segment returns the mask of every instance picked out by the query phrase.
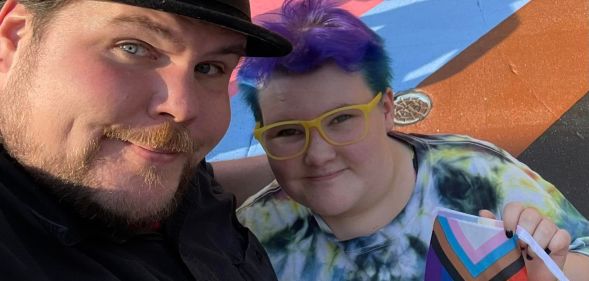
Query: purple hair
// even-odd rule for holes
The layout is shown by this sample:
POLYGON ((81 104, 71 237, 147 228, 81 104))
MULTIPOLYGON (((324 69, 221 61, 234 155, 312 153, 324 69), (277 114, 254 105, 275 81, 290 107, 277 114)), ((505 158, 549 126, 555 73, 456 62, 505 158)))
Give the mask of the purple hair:
POLYGON ((357 17, 345 10, 338 7, 341 1, 319 0, 286 0, 279 13, 272 13, 261 15, 258 19, 261 25, 287 38, 293 44, 293 51, 288 55, 284 57, 261 58, 249 57, 243 61, 238 73, 238 85, 254 114, 256 121, 262 121, 257 95, 260 87, 276 72, 284 74, 299 74, 311 72, 328 63, 334 63, 343 70, 349 72, 362 71, 366 82, 374 92, 384 91, 389 87, 392 76, 389 64, 389 58, 384 49, 383 40, 357 17))

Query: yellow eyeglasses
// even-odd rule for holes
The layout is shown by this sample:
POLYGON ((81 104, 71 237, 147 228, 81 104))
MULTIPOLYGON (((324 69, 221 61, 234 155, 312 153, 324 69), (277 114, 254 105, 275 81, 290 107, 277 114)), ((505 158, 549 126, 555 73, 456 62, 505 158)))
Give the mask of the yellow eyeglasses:
POLYGON ((368 129, 368 115, 376 106, 381 101, 382 93, 379 92, 369 103, 347 106, 331 110, 312 120, 294 120, 278 122, 261 127, 259 121, 254 130, 254 136, 259 141, 269 157, 276 160, 284 160, 294 158, 303 154, 307 149, 309 144, 311 128, 316 128, 323 139, 332 145, 337 146, 349 145, 360 141, 367 135, 368 129))

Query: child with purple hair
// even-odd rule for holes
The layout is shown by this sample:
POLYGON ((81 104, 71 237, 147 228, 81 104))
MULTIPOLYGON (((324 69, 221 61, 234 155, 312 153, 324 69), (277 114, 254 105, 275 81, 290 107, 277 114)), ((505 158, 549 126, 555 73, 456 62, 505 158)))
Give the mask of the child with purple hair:
MULTIPOLYGON (((406 134, 394 131, 393 114, 394 107, 389 60, 380 37, 356 17, 331 2, 316 0, 287 0, 280 11, 262 25, 289 39, 295 48, 290 55, 280 58, 246 58, 238 74, 239 85, 253 111, 257 124, 254 134, 265 150, 277 181, 250 198, 238 211, 239 220, 256 234, 269 254, 279 280, 423 280, 427 248, 430 242, 436 207, 444 207, 471 214, 498 217, 504 221, 507 237, 512 236, 517 224, 526 229, 572 280, 589 275, 589 223, 563 196, 556 188, 504 151, 489 143, 463 136, 453 135, 430 136, 406 134)), ((533 251, 522 244, 529 278, 533 280, 553 280, 552 275, 533 251)))

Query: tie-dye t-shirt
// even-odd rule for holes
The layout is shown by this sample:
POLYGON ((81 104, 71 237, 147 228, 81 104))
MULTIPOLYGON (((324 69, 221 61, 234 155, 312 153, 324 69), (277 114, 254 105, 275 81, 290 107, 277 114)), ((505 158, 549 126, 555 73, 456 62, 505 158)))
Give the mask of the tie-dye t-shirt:
POLYGON ((344 241, 337 240, 325 223, 308 209, 289 198, 276 182, 268 186, 247 201, 238 211, 239 220, 254 232, 267 251, 278 276, 281 281, 325 280, 424 280, 426 253, 430 242, 436 207, 444 207, 476 215, 480 209, 490 209, 500 218, 499 213, 508 202, 517 201, 536 207, 544 216, 550 217, 560 227, 568 230, 573 238, 570 250, 589 255, 589 223, 563 196, 554 186, 507 153, 491 144, 463 136, 453 135, 424 136, 395 133, 390 136, 408 144, 414 148, 417 172, 417 177, 414 192, 404 210, 387 225, 371 235, 344 241))

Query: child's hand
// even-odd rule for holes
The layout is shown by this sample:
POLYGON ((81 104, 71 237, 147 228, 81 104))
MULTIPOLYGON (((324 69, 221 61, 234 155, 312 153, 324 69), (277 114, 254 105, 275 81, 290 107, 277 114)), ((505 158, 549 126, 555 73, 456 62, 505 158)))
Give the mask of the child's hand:
MULTIPOLYGON (((571 237, 566 230, 558 228, 551 219, 543 217, 535 208, 525 207, 519 203, 510 203, 505 206, 503 213, 503 219, 507 237, 510 237, 514 234, 517 225, 524 228, 555 262, 562 270, 567 257, 569 245, 571 241, 571 237)), ((547 280, 555 280, 555 278, 542 261, 525 242, 518 240, 524 257, 529 280, 536 280, 540 281, 547 280)), ((479 215, 485 217, 494 218, 494 214, 487 210, 480 210, 479 215)))

